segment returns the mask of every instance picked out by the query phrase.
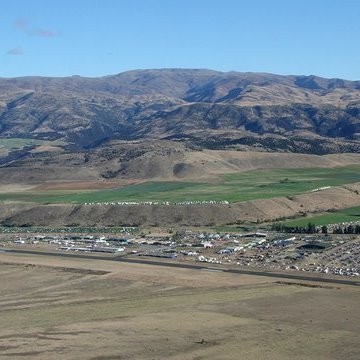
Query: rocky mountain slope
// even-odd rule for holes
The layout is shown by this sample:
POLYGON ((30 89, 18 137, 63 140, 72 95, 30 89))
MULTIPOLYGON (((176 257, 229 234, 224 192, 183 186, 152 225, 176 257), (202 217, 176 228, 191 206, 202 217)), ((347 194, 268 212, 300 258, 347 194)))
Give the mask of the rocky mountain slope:
POLYGON ((326 79, 314 76, 286 76, 258 73, 219 72, 208 70, 163 69, 159 70, 138 70, 97 78, 86 78, 77 76, 62 78, 31 77, 0 79, 0 138, 29 138, 45 140, 62 140, 72 149, 78 151, 95 148, 108 140, 165 139, 186 142, 198 148, 220 149, 246 147, 268 150, 324 154, 334 152, 358 152, 360 148, 360 81, 349 81, 338 79, 326 79))

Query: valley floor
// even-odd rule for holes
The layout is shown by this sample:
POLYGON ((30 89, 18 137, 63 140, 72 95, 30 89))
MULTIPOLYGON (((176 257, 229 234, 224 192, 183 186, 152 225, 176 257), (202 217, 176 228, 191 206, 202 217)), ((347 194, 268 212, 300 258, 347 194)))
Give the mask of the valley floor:
POLYGON ((0 358, 37 359, 237 359, 357 359, 360 351, 358 337, 359 329, 359 288, 341 285, 318 287, 303 286, 295 283, 289 284, 262 277, 185 269, 173 269, 137 264, 123 264, 83 259, 69 259, 41 256, 0 253, 0 312, 2 325, 0 329, 0 358))

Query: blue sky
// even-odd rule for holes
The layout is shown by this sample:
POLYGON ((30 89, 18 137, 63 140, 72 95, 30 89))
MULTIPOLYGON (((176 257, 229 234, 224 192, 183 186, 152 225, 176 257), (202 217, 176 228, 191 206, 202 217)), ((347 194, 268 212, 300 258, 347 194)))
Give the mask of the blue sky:
POLYGON ((2 2, 0 16, 0 77, 8 77, 30 75, 55 76, 67 76, 76 74, 86 76, 99 76, 113 74, 132 69, 175 67, 188 68, 206 68, 224 71, 252 71, 285 74, 315 74, 321 76, 360 80, 360 1, 355 0, 159 0, 13 0, 2 2))

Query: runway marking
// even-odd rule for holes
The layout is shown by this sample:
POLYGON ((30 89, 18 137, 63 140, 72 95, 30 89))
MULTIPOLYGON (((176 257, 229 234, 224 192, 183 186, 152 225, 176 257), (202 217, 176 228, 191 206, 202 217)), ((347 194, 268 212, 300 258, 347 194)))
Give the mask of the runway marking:
POLYGON ((210 268, 205 267, 200 270, 206 271, 213 272, 224 272, 224 269, 210 268))

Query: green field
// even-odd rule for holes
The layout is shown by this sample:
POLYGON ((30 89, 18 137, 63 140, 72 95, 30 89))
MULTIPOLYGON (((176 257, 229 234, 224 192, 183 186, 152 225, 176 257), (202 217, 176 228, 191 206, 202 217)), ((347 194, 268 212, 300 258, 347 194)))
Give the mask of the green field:
POLYGON ((88 191, 28 191, 0 194, 0 201, 10 200, 23 201, 29 201, 41 203, 74 203, 124 201, 168 201, 172 202, 181 201, 226 200, 230 202, 237 202, 251 200, 295 195, 325 186, 337 186, 360 181, 360 166, 348 166, 337 168, 317 168, 295 169, 265 170, 259 170, 223 175, 218 183, 174 182, 148 182, 124 187, 116 189, 88 191))
POLYGON ((61 141, 56 140, 54 141, 48 141, 35 139, 13 138, 9 138, 7 139, 0 139, 0 153, 6 153, 10 151, 19 150, 25 148, 23 147, 31 146, 50 145, 55 146, 64 145, 65 143, 61 141))
POLYGON ((316 225, 324 225, 340 223, 345 222, 349 222, 360 221, 360 206, 348 208, 333 212, 311 217, 305 217, 284 222, 283 225, 290 227, 303 227, 307 226, 310 222, 316 225))
MULTIPOLYGON (((218 233, 242 233, 251 231, 255 231, 259 230, 258 226, 252 226, 250 225, 246 226, 214 226, 210 228, 218 233)), ((266 229, 265 227, 264 231, 266 229)))

